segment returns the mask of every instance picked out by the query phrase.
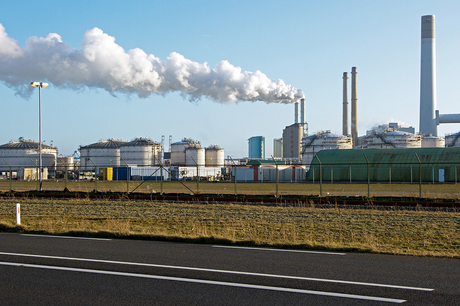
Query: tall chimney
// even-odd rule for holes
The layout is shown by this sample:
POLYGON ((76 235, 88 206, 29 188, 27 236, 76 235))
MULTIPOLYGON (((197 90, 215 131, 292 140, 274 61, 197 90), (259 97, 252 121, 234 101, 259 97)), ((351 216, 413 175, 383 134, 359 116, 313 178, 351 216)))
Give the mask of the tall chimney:
POLYGON ((295 102, 295 124, 298 124, 299 123, 298 119, 299 115, 298 116, 299 107, 299 103, 297 102, 295 102))
POLYGON ((349 134, 349 130, 348 125, 349 127, 348 120, 348 73, 344 71, 343 76, 343 125, 342 134, 346 136, 350 135, 349 134))
POLYGON ((305 123, 305 99, 303 98, 301 99, 300 112, 301 116, 300 121, 302 125, 302 127, 305 123))
POLYGON ((436 91, 436 56, 435 33, 435 15, 426 15, 421 17, 421 62, 420 97, 420 134, 423 134, 437 136, 436 113, 437 104, 436 91))
POLYGON ((352 67, 352 83, 351 104, 351 134, 353 143, 353 147, 357 146, 358 137, 357 122, 357 74, 356 67, 352 67))

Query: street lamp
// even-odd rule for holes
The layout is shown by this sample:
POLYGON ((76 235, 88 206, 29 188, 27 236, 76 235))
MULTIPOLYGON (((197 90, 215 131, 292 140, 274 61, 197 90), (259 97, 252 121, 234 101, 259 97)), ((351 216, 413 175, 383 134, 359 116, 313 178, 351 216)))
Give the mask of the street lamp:
POLYGON ((30 85, 34 87, 38 87, 39 89, 39 174, 38 172, 39 178, 39 191, 43 190, 42 189, 42 157, 41 150, 42 152, 41 129, 41 88, 50 86, 48 85, 50 84, 43 82, 32 82, 30 85))

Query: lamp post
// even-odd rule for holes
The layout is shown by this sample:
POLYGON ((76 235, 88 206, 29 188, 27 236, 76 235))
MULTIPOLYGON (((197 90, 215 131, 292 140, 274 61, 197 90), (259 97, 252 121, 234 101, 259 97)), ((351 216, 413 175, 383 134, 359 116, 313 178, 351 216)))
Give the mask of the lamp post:
POLYGON ((50 86, 48 85, 50 84, 43 82, 32 82, 30 85, 34 87, 38 87, 39 89, 39 174, 38 172, 39 180, 39 191, 43 190, 42 189, 42 151, 41 130, 41 88, 50 86))

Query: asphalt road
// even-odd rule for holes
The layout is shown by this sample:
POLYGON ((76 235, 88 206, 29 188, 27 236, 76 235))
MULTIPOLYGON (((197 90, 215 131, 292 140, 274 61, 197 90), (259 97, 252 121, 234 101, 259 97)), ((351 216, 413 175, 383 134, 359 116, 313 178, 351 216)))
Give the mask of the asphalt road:
POLYGON ((232 247, 132 240, 86 239, 68 237, 27 235, 0 233, 0 305, 222 305, 373 305, 399 303, 418 305, 460 305, 460 259, 425 258, 369 254, 316 252, 232 247))

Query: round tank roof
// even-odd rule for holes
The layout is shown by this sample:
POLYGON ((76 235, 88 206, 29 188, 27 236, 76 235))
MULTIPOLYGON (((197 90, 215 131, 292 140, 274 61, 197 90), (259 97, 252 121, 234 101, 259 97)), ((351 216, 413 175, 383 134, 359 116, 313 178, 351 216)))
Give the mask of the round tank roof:
POLYGON ((456 133, 451 134, 445 136, 447 137, 454 137, 460 135, 460 132, 458 132, 456 133))
POLYGON ((80 149, 100 148, 118 148, 122 146, 122 145, 126 143, 126 141, 120 140, 109 139, 106 141, 100 141, 96 143, 91 144, 86 146, 81 146, 80 149))
POLYGON ((221 148, 217 145, 211 145, 207 147, 206 150, 224 150, 221 148))
POLYGON ((391 136, 402 136, 415 135, 413 134, 408 132, 398 131, 391 131, 387 132, 381 133, 382 135, 391 136))
POLYGON ((153 141, 153 140, 140 137, 142 138, 136 138, 133 140, 132 141, 123 143, 121 146, 149 146, 153 145, 155 146, 160 144, 158 143, 153 141))
POLYGON ((348 137, 340 134, 336 134, 328 132, 321 132, 319 133, 305 137, 305 138, 309 139, 316 138, 341 138, 348 137))
MULTIPOLYGON (((17 142, 10 142, 6 144, 0 146, 0 149, 39 149, 39 142, 36 142, 32 140, 20 140, 17 142)), ((45 144, 41 144, 42 149, 57 149, 55 148, 45 144)))

